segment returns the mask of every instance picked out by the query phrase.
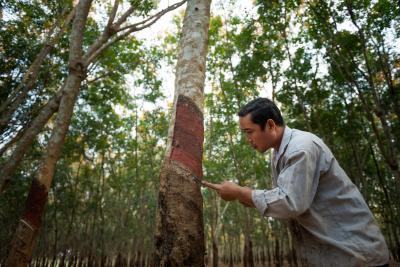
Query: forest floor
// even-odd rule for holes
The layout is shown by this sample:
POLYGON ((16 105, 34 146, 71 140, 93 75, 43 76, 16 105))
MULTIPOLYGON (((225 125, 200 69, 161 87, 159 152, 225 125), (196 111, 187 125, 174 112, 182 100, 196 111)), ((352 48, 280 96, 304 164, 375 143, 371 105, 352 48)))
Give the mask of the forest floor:
MULTIPOLYGON (((389 267, 400 267, 400 262, 389 261, 389 267)), ((255 263, 254 267, 275 267, 275 265, 274 264, 270 265, 266 264, 267 265, 262 265, 260 262, 259 264, 255 263)), ((223 264, 225 263, 220 262, 219 265, 219 267, 227 267, 230 265, 223 264)), ((243 264, 234 264, 234 267, 243 267, 243 264)), ((286 261, 286 263, 280 267, 288 267, 290 266, 286 261)), ((213 264, 207 264, 204 266, 209 267, 213 266, 211 265, 213 264)))
MULTIPOLYGON (((267 263, 264 265, 260 263, 256 263, 255 262, 254 267, 275 267, 275 265, 274 264, 268 265, 268 263, 267 263)), ((218 267, 228 267, 230 266, 221 262, 220 261, 218 267)), ((243 267, 243 263, 239 263, 241 264, 235 264, 232 266, 237 267, 243 267)), ((279 267, 290 267, 290 265, 289 264, 285 262, 284 264, 279 267)), ((207 267, 211 267, 212 265, 212 263, 211 263, 204 265, 207 267)))

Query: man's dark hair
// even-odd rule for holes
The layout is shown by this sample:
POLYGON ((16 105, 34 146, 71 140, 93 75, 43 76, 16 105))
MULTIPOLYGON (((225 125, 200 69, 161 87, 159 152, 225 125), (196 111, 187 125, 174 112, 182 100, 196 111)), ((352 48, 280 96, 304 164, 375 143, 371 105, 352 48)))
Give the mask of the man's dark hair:
POLYGON ((248 103, 239 110, 238 115, 241 117, 243 117, 250 113, 252 122, 259 125, 263 131, 266 123, 268 119, 272 119, 278 126, 284 126, 284 121, 282 117, 281 113, 279 109, 274 102, 267 98, 256 98, 248 103))

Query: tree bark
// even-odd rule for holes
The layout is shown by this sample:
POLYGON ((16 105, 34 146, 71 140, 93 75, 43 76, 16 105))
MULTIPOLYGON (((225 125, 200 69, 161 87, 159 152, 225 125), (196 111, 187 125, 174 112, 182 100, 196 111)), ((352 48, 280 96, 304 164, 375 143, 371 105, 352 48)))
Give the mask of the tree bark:
POLYGON ((62 88, 53 98, 49 100, 47 104, 43 107, 39 114, 32 122, 27 129, 22 135, 16 147, 8 161, 3 165, 2 170, 2 174, 0 175, 0 179, 2 183, 0 192, 4 191, 8 184, 11 180, 12 176, 23 158, 26 152, 33 142, 35 138, 42 130, 44 126, 58 109, 64 88, 62 88))
POLYGON ((41 219, 47 199, 48 193, 54 173, 56 164, 58 160, 71 119, 74 105, 85 71, 81 66, 83 33, 91 3, 91 0, 81 0, 78 4, 76 14, 73 22, 70 40, 70 47, 69 62, 70 72, 66 84, 53 131, 48 145, 47 150, 37 174, 33 180, 22 217, 19 222, 11 245, 11 249, 6 262, 6 267, 23 267, 28 265, 32 255, 33 250, 41 223, 41 219))
POLYGON ((179 48, 179 54, 176 72, 174 103, 173 114, 169 129, 166 156, 161 170, 157 217, 156 222, 155 249, 154 266, 204 266, 204 256, 205 250, 202 212, 202 198, 199 186, 193 181, 192 176, 202 177, 202 157, 204 133, 203 124, 203 110, 205 71, 210 15, 210 0, 189 0, 187 5, 179 48))

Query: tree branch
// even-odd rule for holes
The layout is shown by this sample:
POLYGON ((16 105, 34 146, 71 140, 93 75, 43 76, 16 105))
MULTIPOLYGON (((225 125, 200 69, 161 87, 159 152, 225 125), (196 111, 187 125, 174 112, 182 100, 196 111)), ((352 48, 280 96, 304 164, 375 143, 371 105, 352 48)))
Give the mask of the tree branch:
MULTIPOLYGON (((175 9, 184 4, 188 0, 184 0, 177 3, 159 12, 140 22, 118 29, 117 32, 122 32, 120 31, 126 30, 125 32, 119 35, 105 43, 94 52, 90 53, 92 54, 87 53, 84 58, 85 64, 87 66, 94 61, 96 57, 109 47, 115 43, 121 40, 133 32, 139 31, 150 26, 156 22, 161 16, 170 11, 175 9)), ((121 19, 111 27, 115 29, 117 25, 121 19)))
POLYGON ((72 19, 75 13, 76 9, 75 6, 72 11, 68 14, 63 24, 59 21, 54 24, 45 38, 46 41, 43 46, 41 50, 36 57, 24 75, 22 81, 10 95, 2 105, 1 104, 0 111, 1 116, 0 121, 0 131, 2 131, 10 121, 12 115, 25 99, 29 92, 34 86, 38 77, 40 70, 40 68, 43 63, 45 59, 61 36, 63 34, 66 27, 72 19), (55 30, 58 26, 60 27, 59 31, 58 31, 53 38, 52 36, 55 30), (60 24, 61 26, 57 25, 60 24))
POLYGON ((112 10, 110 14, 109 20, 108 20, 106 28, 112 27, 110 26, 113 24, 118 8, 119 4, 119 0, 115 0, 114 3, 112 10))
POLYGON ((150 26, 156 22, 161 16, 170 11, 175 9, 184 4, 187 0, 183 0, 183 1, 176 3, 163 10, 155 14, 140 22, 130 25, 128 25, 124 27, 118 29, 117 32, 119 32, 123 31, 127 29, 133 28, 141 30, 142 29, 150 26), (146 24, 147 22, 153 20, 151 19, 155 19, 154 21, 148 24, 146 24), (139 25, 143 25, 148 25, 144 27, 139 27, 139 25))

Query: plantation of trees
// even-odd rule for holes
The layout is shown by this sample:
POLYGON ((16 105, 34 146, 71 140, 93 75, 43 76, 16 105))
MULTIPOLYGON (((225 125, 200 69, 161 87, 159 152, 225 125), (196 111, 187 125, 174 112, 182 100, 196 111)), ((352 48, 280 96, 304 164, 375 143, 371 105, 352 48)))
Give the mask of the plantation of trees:
POLYGON ((260 216, 256 209, 247 208, 236 201, 223 201, 215 190, 198 186, 192 176, 217 184, 227 180, 252 188, 272 189, 271 166, 272 152, 260 153, 251 148, 239 127, 237 114, 241 107, 256 97, 267 97, 277 103, 288 126, 313 133, 326 143, 351 180, 359 189, 383 234, 390 253, 390 267, 400 261, 400 8, 399 1, 379 0, 240 1, 200 0, 164 1, 142 0, 74 0, 54 1, 32 0, 7 0, 0 3, 0 266, 14 267, 27 266, 100 266, 230 266, 301 266, 289 227, 274 218, 260 216))

